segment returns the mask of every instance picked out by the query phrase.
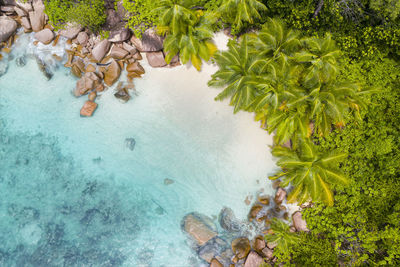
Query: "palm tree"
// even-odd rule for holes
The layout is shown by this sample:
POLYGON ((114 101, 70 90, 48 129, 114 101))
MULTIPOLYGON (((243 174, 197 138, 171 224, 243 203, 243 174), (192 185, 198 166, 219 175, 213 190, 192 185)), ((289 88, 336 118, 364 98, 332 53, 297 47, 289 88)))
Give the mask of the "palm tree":
POLYGON ((209 86, 218 87, 225 87, 223 91, 214 99, 218 100, 222 100, 228 97, 232 97, 230 104, 234 106, 234 111, 235 113, 242 109, 247 109, 254 99, 257 94, 257 82, 254 75, 258 74, 260 66, 256 51, 253 50, 250 44, 252 36, 244 35, 239 44, 235 41, 231 39, 228 43, 228 51, 217 52, 215 55, 215 60, 219 68, 219 69, 216 73, 212 75, 212 79, 208 83, 209 86))
POLYGON ((289 252, 289 245, 298 243, 300 241, 300 237, 295 233, 290 232, 290 226, 281 220, 277 219, 278 218, 273 218, 271 222, 270 234, 265 235, 264 237, 267 242, 275 243, 276 245, 275 250, 277 250, 282 253, 286 253, 289 252))
POLYGON ((233 32, 238 33, 243 27, 243 23, 247 22, 254 25, 255 19, 261 20, 261 12, 267 10, 266 6, 262 2, 258 0, 223 0, 221 5, 218 10, 221 14, 223 19, 232 25, 233 32))
POLYGON ((180 58, 183 64, 185 64, 190 60, 193 66, 199 71, 201 70, 202 60, 209 61, 216 51, 217 49, 215 45, 211 40, 213 36, 212 23, 213 25, 214 20, 210 14, 205 14, 200 10, 195 10, 195 3, 191 0, 162 0, 157 10, 161 13, 158 29, 159 34, 168 34, 164 42, 164 50, 166 54, 165 62, 169 63, 175 55, 180 54, 180 58))
POLYGON ((195 11, 191 8, 195 6, 194 1, 190 0, 161 0, 155 12, 160 14, 158 28, 159 33, 163 34, 168 33, 175 34, 186 34, 188 30, 188 25, 193 25, 196 19, 195 11))
POLYGON ((212 22, 207 15, 196 16, 196 19, 193 25, 187 27, 187 32, 184 33, 168 34, 164 42, 164 50, 166 53, 166 62, 169 63, 175 55, 179 53, 182 63, 185 64, 190 60, 193 66, 199 71, 201 70, 202 60, 209 61, 213 56, 217 50, 217 48, 211 39, 213 37, 212 22))
POLYGON ((354 111, 356 118, 361 120, 360 113, 360 108, 365 106, 365 104, 361 97, 364 94, 369 93, 369 91, 361 91, 359 85, 355 83, 330 81, 330 82, 319 84, 309 92, 307 101, 308 107, 308 112, 310 120, 314 121, 316 134, 317 133, 322 136, 329 134, 333 125, 340 127, 344 126, 347 118, 352 110, 354 111))
POLYGON ((321 152, 317 150, 317 146, 312 143, 309 139, 300 140, 298 149, 291 149, 280 146, 275 146, 272 150, 272 154, 278 158, 277 165, 281 167, 283 171, 276 175, 268 178, 272 180, 283 177, 282 187, 286 187, 290 184, 294 187, 287 199, 289 203, 298 202, 301 204, 311 199, 314 201, 321 201, 332 207, 334 201, 331 186, 337 184, 349 184, 349 179, 343 175, 338 167, 339 162, 347 156, 343 153, 327 152, 321 152))
POLYGON ((335 77, 338 73, 337 62, 341 52, 336 46, 335 42, 331 39, 331 35, 327 34, 326 38, 307 38, 303 40, 303 44, 306 49, 299 52, 294 55, 294 59, 299 63, 304 65, 305 70, 304 81, 305 83, 312 84, 326 82, 335 77))
POLYGON ((301 47, 301 43, 300 41, 298 32, 286 28, 285 24, 281 21, 277 19, 273 19, 269 18, 267 23, 264 24, 261 30, 258 34, 258 40, 255 44, 256 49, 258 49, 263 56, 265 56, 269 63, 270 62, 277 59, 277 58, 282 57, 286 60, 296 52, 298 52, 301 47))

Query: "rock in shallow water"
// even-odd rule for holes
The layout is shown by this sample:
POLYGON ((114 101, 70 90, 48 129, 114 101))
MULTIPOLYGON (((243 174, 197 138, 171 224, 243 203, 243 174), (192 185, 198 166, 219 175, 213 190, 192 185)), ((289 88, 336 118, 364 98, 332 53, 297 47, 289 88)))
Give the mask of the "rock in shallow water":
POLYGON ((203 218, 207 216, 201 215, 199 217, 199 215, 192 213, 190 214, 189 214, 184 217, 182 225, 185 232, 186 232, 201 246, 203 245, 211 239, 217 236, 217 232, 213 230, 210 224, 211 220, 211 219, 207 218, 203 218))
POLYGON ((8 67, 8 61, 4 60, 5 61, 0 61, 0 77, 5 74, 6 74, 8 67))
POLYGON ((37 57, 36 56, 36 61, 37 63, 39 68, 47 80, 50 80, 52 78, 53 74, 49 69, 49 68, 43 60, 37 57))
POLYGON ((126 147, 132 151, 134 150, 136 143, 135 139, 133 138, 127 138, 126 137, 125 142, 126 147))
POLYGON ((219 215, 219 222, 222 228, 228 231, 229 232, 236 232, 240 231, 240 222, 235 216, 232 209, 227 207, 224 207, 221 211, 219 215))
POLYGON ((26 56, 24 55, 22 56, 20 56, 16 58, 16 64, 18 67, 22 67, 26 65, 26 56))

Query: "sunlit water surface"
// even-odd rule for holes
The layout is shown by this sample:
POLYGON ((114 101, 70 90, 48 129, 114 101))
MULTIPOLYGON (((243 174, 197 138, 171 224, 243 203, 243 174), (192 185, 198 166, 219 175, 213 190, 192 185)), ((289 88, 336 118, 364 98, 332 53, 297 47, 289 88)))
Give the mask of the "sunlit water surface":
POLYGON ((143 61, 147 73, 142 79, 135 81, 137 93, 128 103, 122 104, 112 95, 114 90, 110 89, 95 101, 100 105, 93 118, 80 118, 79 111, 87 97, 75 98, 70 94, 77 80, 61 64, 49 82, 44 77, 31 54, 36 54, 50 62, 52 53, 63 54, 63 41, 57 47, 29 45, 30 36, 20 37, 8 63, 8 71, 0 79, 0 266, 201 266, 200 262, 187 245, 187 238, 180 226, 182 217, 189 212, 197 211, 215 219, 222 207, 231 207, 239 218, 245 218, 249 208, 244 202, 245 198, 261 190, 268 193, 272 190, 265 180, 274 168, 268 149, 271 139, 258 125, 249 114, 241 113, 234 116, 228 104, 212 100, 219 90, 207 88, 206 84, 216 67, 211 65, 205 66, 201 74, 184 66, 172 69, 152 69, 143 61), (27 64, 23 67, 16 66, 16 57, 28 53, 27 64), (126 147, 125 138, 134 138, 137 144, 132 152, 126 147), (169 185, 163 183, 167 177, 175 182, 169 185))

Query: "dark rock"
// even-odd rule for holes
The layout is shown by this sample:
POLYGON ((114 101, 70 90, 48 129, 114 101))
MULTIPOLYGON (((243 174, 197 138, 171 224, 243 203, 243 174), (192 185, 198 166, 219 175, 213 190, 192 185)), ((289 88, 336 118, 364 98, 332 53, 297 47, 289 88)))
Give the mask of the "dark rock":
POLYGON ((221 227, 229 232, 236 232, 240 231, 240 226, 241 226, 240 222, 235 216, 232 209, 227 207, 224 207, 221 211, 219 215, 219 222, 221 226, 221 227))
POLYGON ((26 64, 26 57, 27 56, 23 55, 16 58, 16 65, 19 67, 24 67, 26 64))
POLYGON ((135 139, 133 138, 126 138, 125 140, 125 144, 127 148, 128 148, 132 151, 134 150, 136 143, 135 139))
POLYGON ((163 48, 163 41, 162 37, 159 36, 154 29, 148 29, 143 33, 142 38, 142 50, 140 50, 140 46, 136 48, 141 52, 154 52, 161 51, 163 48))
POLYGON ((170 185, 174 183, 174 180, 167 178, 165 178, 164 181, 164 185, 170 185))
POLYGON ((127 89, 125 88, 126 87, 122 88, 115 93, 114 96, 120 100, 125 103, 131 98, 127 89))
POLYGON ((36 61, 40 70, 48 81, 49 80, 52 78, 53 74, 49 69, 49 68, 44 61, 37 57, 36 56, 36 61))

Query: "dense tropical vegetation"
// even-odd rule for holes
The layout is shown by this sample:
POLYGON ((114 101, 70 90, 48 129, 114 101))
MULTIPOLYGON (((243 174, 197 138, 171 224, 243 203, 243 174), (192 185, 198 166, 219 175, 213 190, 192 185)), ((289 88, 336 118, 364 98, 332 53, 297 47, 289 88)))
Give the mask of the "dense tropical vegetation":
MULTIPOLYGON (((164 47, 167 62, 178 54, 183 63, 189 62, 200 71, 203 60, 214 59, 219 68, 208 85, 222 88, 215 100, 229 99, 235 111, 254 112, 255 118, 261 122, 261 127, 274 134, 275 142, 272 152, 282 170, 270 178, 281 180, 281 185, 291 188, 288 200, 297 203, 310 202, 310 207, 303 210, 310 232, 291 234, 286 223, 274 220, 271 226, 274 235, 266 235, 266 240, 279 243, 274 252, 278 262, 289 266, 366 266, 371 265, 400 266, 400 6, 399 0, 308 0, 294 1, 272 0, 164 0, 160 1, 142 0, 124 0, 123 4, 130 14, 127 18, 128 25, 138 36, 148 27, 157 27, 159 33, 165 36, 164 47), (228 44, 228 50, 217 52, 212 40, 213 33, 220 28, 230 28, 235 37, 228 44)), ((104 22, 101 0, 63 1, 47 0, 46 9, 53 24, 58 26, 70 20, 95 29, 104 22)))

